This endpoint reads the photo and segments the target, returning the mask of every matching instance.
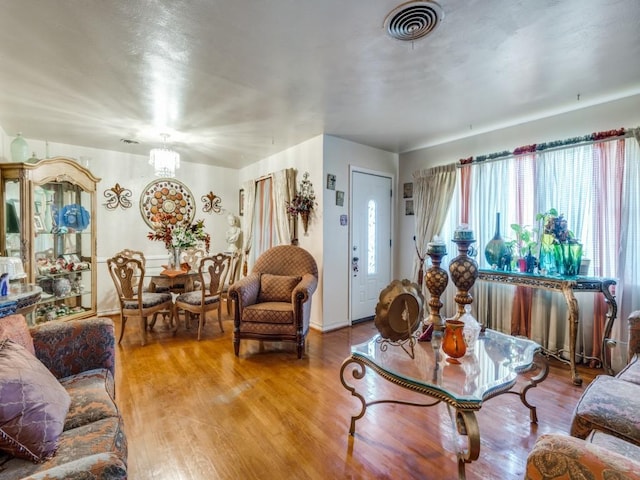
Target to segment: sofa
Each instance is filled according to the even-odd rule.
[[[599,375],[586,387],[574,409],[569,435],[555,434],[541,435],[527,459],[526,480],[585,479],[640,480],[640,310],[631,314],[628,319],[629,334],[628,365],[615,376]]]
[[[89,479],[112,480],[127,478],[127,444],[122,420],[115,402],[115,338],[113,321],[105,318],[94,318],[68,321],[57,320],[29,327],[22,315],[11,315],[0,319],[0,480],[30,479]]]

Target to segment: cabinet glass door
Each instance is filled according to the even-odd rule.
[[[20,183],[16,180],[5,180],[3,189],[5,206],[4,231],[6,232],[4,250],[1,256],[12,257],[18,257],[22,258],[21,245],[21,238],[20,217],[21,213],[20,206]]]
[[[92,249],[91,210],[92,194],[84,191],[78,186],[66,181],[60,181],[33,186],[34,238],[34,256],[36,276],[36,283],[42,287],[43,291],[40,304],[36,310],[36,323],[62,318],[86,312],[92,309],[91,281],[92,277]]]

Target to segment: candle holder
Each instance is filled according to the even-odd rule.
[[[449,264],[449,272],[453,282],[456,286],[458,291],[455,297],[455,301],[457,305],[457,313],[454,319],[459,319],[465,312],[465,305],[469,305],[473,302],[473,298],[469,292],[478,277],[478,263],[472,258],[475,254],[475,249],[470,245],[475,242],[473,231],[461,225],[454,233],[453,241],[457,246],[459,255]]]
[[[447,253],[445,243],[428,243],[427,250],[427,254],[431,259],[432,266],[427,271],[425,284],[431,296],[428,303],[430,311],[428,320],[425,324],[429,323],[433,326],[434,330],[443,331],[444,327],[444,319],[440,314],[440,310],[443,306],[440,297],[445,290],[449,281],[447,272],[440,267],[442,259]]]

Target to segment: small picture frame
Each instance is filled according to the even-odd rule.
[[[244,212],[244,189],[240,189],[239,192],[239,206],[238,210],[239,216],[243,216]]]
[[[414,215],[414,204],[413,200],[406,200],[405,205],[405,215]]]
[[[336,191],[336,205],[339,206],[343,206],[344,204],[344,191]]]
[[[348,218],[346,214],[342,214],[341,216],[340,214],[340,225],[342,226],[346,226],[348,223]]]
[[[36,214],[35,216],[34,214],[34,224],[35,232],[38,233],[43,233],[45,232],[45,228],[43,220],[40,214]]]
[[[331,190],[335,190],[336,186],[336,175],[332,174],[327,174],[327,189]]]
[[[410,183],[404,183],[403,186],[403,198],[407,199],[408,198],[412,198],[413,196],[413,183],[409,182]]]

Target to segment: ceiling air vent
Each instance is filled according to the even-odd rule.
[[[412,1],[400,5],[390,12],[385,19],[384,26],[386,31],[392,38],[404,41],[413,41],[423,37],[429,34],[437,27],[444,16],[443,11],[439,4],[433,1]]]

